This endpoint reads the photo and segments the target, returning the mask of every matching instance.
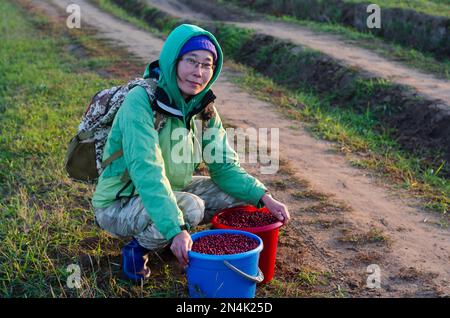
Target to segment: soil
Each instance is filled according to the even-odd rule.
[[[231,77],[240,75],[225,66],[222,75],[213,88],[217,97],[216,106],[224,122],[233,127],[279,128],[280,140],[280,168],[275,175],[261,174],[259,164],[241,164],[253,175],[259,178],[271,191],[276,198],[287,205],[293,220],[280,229],[275,278],[286,286],[291,283],[297,286],[292,292],[286,288],[284,296],[290,297],[323,294],[329,295],[365,297],[422,297],[450,295],[450,234],[448,230],[439,226],[439,216],[422,211],[411,197],[381,180],[372,176],[367,171],[351,167],[347,159],[336,151],[332,143],[315,139],[306,131],[301,123],[290,121],[275,111],[274,105],[258,100],[231,83]],[[83,0],[68,0],[48,1],[32,1],[47,10],[48,14],[66,16],[65,9],[70,2],[80,4],[82,11],[82,27],[89,25],[97,29],[99,37],[112,40],[118,45],[128,48],[130,53],[142,59],[142,70],[147,62],[157,59],[163,42],[153,35],[111,16]],[[281,26],[252,24],[252,26],[287,37],[296,34],[294,40],[302,39],[302,33],[314,45],[351,62],[373,68],[384,76],[391,76],[393,80],[411,84],[424,93],[450,101],[448,84],[376,57],[379,67],[373,65],[370,52],[363,52],[335,39],[327,39],[319,37],[308,38],[306,31]],[[309,285],[298,279],[304,271],[319,272],[327,277],[326,283]],[[367,284],[371,271],[368,265],[377,264],[381,272],[381,288],[372,288]],[[258,296],[271,296],[277,289],[276,285],[269,284],[258,289]],[[298,289],[307,290],[307,294],[298,293]]]

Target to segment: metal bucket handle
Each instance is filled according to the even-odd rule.
[[[253,282],[260,283],[264,280],[264,275],[260,268],[258,266],[258,272],[257,276],[252,276],[242,271],[234,266],[230,263],[227,261],[225,260],[223,261],[226,266],[233,271],[247,279]]]

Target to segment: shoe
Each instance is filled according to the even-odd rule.
[[[134,237],[133,240],[122,248],[122,262],[123,272],[128,279],[135,281],[140,281],[141,279],[145,279],[149,277],[152,271],[147,267],[148,258],[146,254],[150,251],[139,244]]]

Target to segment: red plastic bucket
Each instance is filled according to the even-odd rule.
[[[266,207],[259,209],[251,205],[246,205],[244,206],[239,206],[222,210],[212,218],[212,224],[214,228],[221,229],[232,229],[246,231],[257,235],[262,239],[264,247],[260,255],[259,266],[264,275],[264,280],[260,283],[267,283],[273,278],[275,269],[276,253],[278,241],[279,228],[284,224],[281,222],[277,222],[265,226],[240,228],[238,227],[232,227],[219,222],[219,217],[225,214],[237,211],[244,213],[252,213],[257,212],[270,213]]]

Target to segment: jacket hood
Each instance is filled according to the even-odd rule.
[[[223,55],[221,47],[215,37],[209,32],[197,26],[188,24],[182,24],[173,30],[169,35],[164,44],[160,54],[159,65],[159,76],[158,87],[164,90],[168,97],[171,104],[175,105],[183,114],[183,119],[186,124],[186,119],[187,115],[200,106],[202,99],[210,90],[211,85],[215,82],[221,72],[223,60]],[[216,48],[218,57],[212,78],[203,91],[198,94],[193,96],[187,101],[185,101],[178,87],[177,82],[176,66],[179,53],[184,44],[191,38],[200,35],[204,35],[208,36]],[[155,70],[148,64],[144,73],[144,79],[155,75]]]

